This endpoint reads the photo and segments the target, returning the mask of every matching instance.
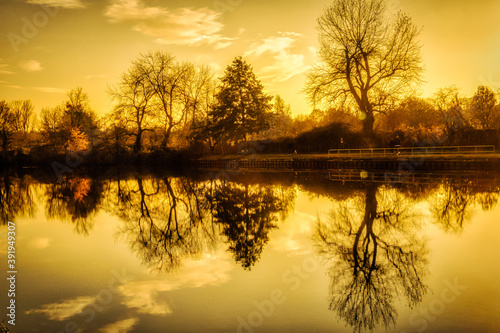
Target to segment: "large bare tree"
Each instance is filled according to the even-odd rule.
[[[386,13],[386,4],[384,0],[335,0],[332,5],[326,8],[324,13],[318,20],[318,25],[320,49],[318,54],[319,60],[308,73],[305,91],[314,104],[322,103],[329,107],[345,103],[357,106],[364,121],[364,131],[369,137],[373,137],[374,119],[375,113],[384,111],[384,106],[398,97],[406,95],[418,85],[423,68],[421,58],[420,45],[418,40],[419,30],[412,22],[409,16],[401,13],[391,17]]]
[[[127,130],[131,129],[130,135],[135,135],[134,148],[134,152],[140,152],[142,147],[142,135],[145,131],[152,130],[153,122],[153,114],[152,101],[154,92],[144,79],[140,70],[137,65],[133,65],[127,72],[123,74],[120,83],[116,86],[110,88],[108,92],[116,102],[112,117],[124,126]]]
[[[143,88],[152,93],[151,101],[156,122],[163,127],[163,139],[161,144],[162,148],[166,147],[170,140],[173,132],[181,127],[189,132],[189,127],[193,126],[198,115],[202,110],[202,100],[203,92],[210,86],[214,76],[208,67],[197,66],[189,62],[178,62],[170,53],[157,51],[159,52],[151,52],[141,55],[132,63],[132,67]]]

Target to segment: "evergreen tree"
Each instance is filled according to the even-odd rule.
[[[271,110],[272,106],[270,102],[272,97],[263,92],[263,86],[254,73],[251,66],[240,57],[237,57],[226,69],[224,76],[221,79],[221,86],[216,96],[216,100],[215,105],[210,114],[212,126],[211,131],[213,136],[218,139],[232,140],[234,141],[247,140],[248,135],[258,132],[267,127],[271,116]]]
[[[489,87],[485,86],[479,86],[471,101],[471,109],[473,117],[476,122],[481,129],[491,129],[494,127],[493,120],[495,116],[495,111],[496,98],[494,93]]]

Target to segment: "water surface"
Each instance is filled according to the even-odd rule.
[[[111,176],[91,177],[83,174],[59,181],[41,175],[3,176],[0,183],[2,221],[15,221],[17,230],[17,318],[11,332],[405,332],[500,332],[500,262],[496,245],[500,242],[499,207],[500,177],[496,173],[402,174],[333,169],[331,172],[243,173],[198,172],[194,175],[151,174],[110,172]],[[0,250],[6,263],[7,225],[0,226]],[[2,290],[1,306],[4,310],[8,302]],[[9,289],[2,278],[1,290]]]

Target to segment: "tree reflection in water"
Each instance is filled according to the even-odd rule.
[[[0,179],[0,223],[6,225],[9,221],[14,222],[19,217],[33,217],[36,212],[36,205],[34,201],[33,189],[31,178],[27,176],[20,178],[11,176],[4,174]]]
[[[276,228],[279,214],[284,218],[292,205],[295,197],[295,192],[292,190],[288,191],[272,186],[253,185],[228,183],[224,182],[217,189],[210,199],[213,207],[213,215],[216,222],[222,225],[223,231],[229,245],[229,249],[234,255],[234,259],[241,264],[243,268],[249,270],[259,259],[264,247],[269,242],[269,232]]]
[[[477,203],[481,206],[483,210],[491,210],[497,205],[499,194],[499,190],[498,186],[491,186],[481,189],[475,188],[473,181],[467,181],[457,182],[452,178],[448,178],[443,181],[440,190],[436,192],[431,203],[431,210],[437,223],[446,231],[451,232],[461,232],[464,226],[472,217],[475,204]]]
[[[395,324],[397,315],[394,303],[396,295],[404,295],[409,305],[413,306],[421,301],[427,289],[422,280],[427,271],[427,256],[426,241],[417,235],[421,225],[419,219],[412,213],[411,203],[395,190],[369,183],[364,194],[364,201],[360,196],[340,202],[331,213],[328,221],[319,221],[314,238],[318,254],[322,259],[331,264],[328,273],[331,279],[330,288],[330,310],[336,311],[339,317],[357,332],[366,329],[372,329],[381,324],[387,327]]]
[[[289,194],[279,197],[276,188],[259,185],[243,185],[235,183],[222,183],[218,181],[209,181],[197,182],[185,177],[171,178],[167,177],[143,179],[139,177],[133,180],[119,181],[111,192],[117,203],[108,205],[112,212],[126,223],[121,232],[130,242],[132,249],[137,252],[148,266],[155,270],[168,272],[180,266],[185,259],[198,259],[204,254],[213,253],[224,240],[229,244],[229,251],[233,252],[236,261],[241,263],[243,267],[248,269],[258,261],[263,248],[269,239],[268,234],[270,230],[276,227],[277,214],[290,207],[294,197]]]
[[[216,226],[210,224],[204,199],[200,194],[206,184],[195,183],[185,178],[149,178],[145,179],[139,177],[135,179],[118,181],[112,185],[111,193],[116,199],[115,203],[110,205],[111,212],[117,215],[125,224],[120,233],[129,240],[131,247],[149,267],[155,270],[168,272],[180,266],[183,260],[190,258],[199,258],[202,254],[212,252],[215,248],[219,238],[219,233]]]
[[[70,221],[74,223],[76,232],[80,234],[88,235],[94,224],[94,217],[99,209],[99,205],[103,197],[103,185],[100,181],[85,177],[78,177],[74,176],[50,185],[46,187],[45,194],[46,200],[45,211],[47,218],[53,220]]]

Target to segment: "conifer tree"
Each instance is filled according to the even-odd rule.
[[[259,131],[268,127],[272,106],[270,102],[272,97],[263,92],[263,86],[254,73],[250,65],[240,57],[236,57],[230,65],[226,68],[224,76],[221,79],[221,85],[217,94],[215,104],[210,114],[212,124],[211,129],[212,135],[217,139],[221,139],[235,141],[247,141],[248,135],[259,132]]]

